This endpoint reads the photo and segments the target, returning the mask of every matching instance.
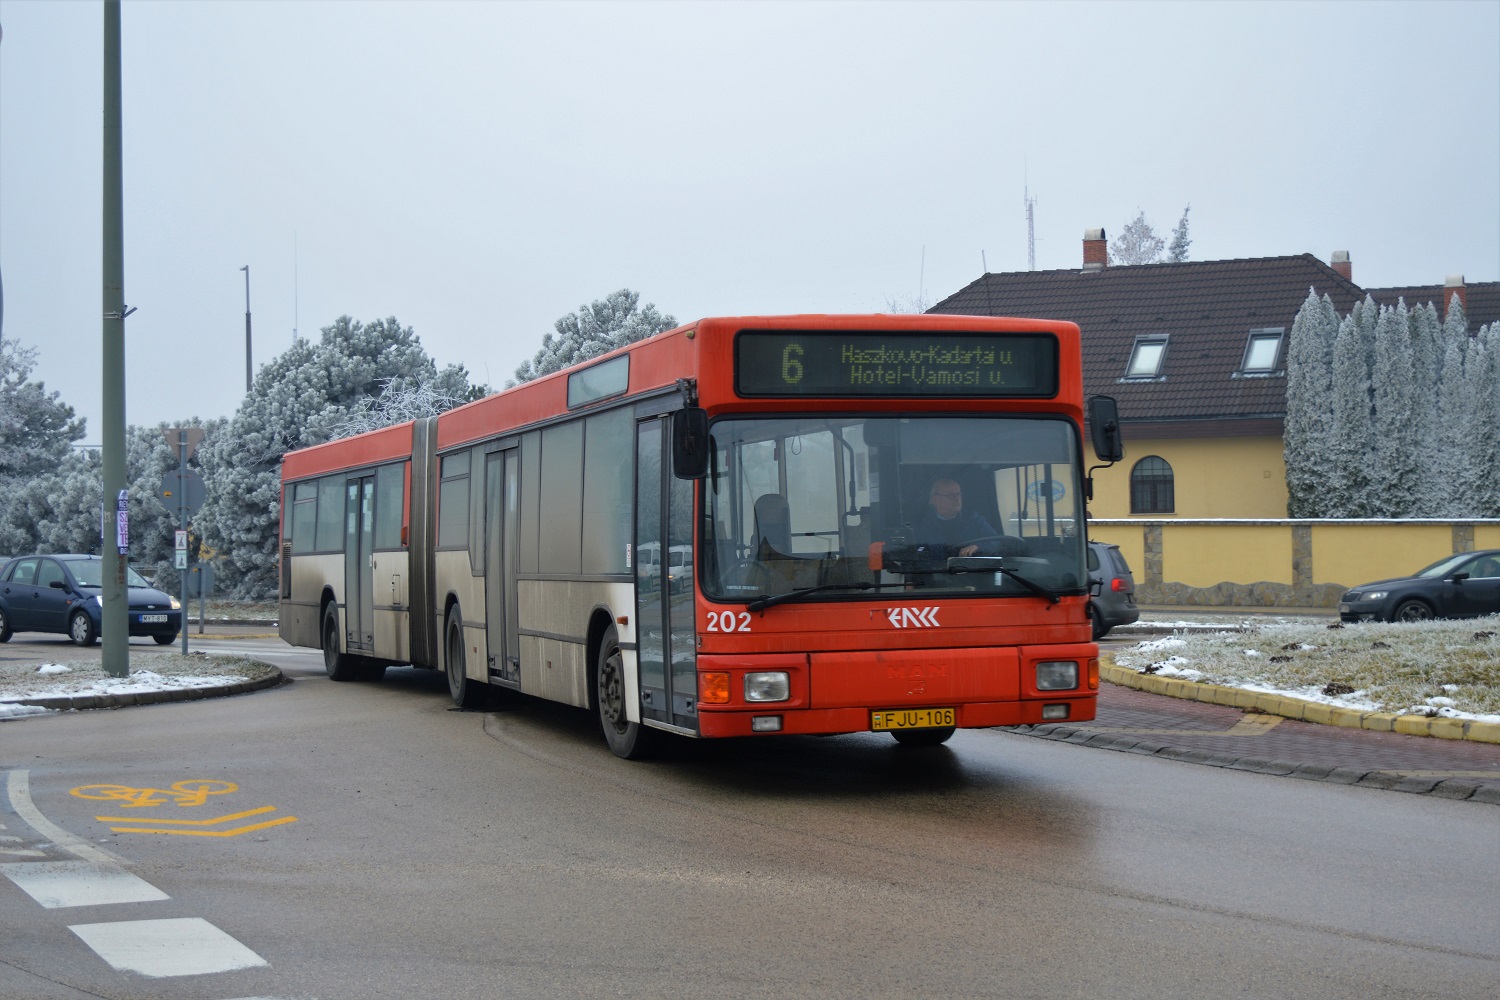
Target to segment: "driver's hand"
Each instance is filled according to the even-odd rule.
[[[963,557],[972,556],[978,553],[980,547],[976,544],[969,544],[959,548],[957,555]]]

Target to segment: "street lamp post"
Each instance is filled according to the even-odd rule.
[[[245,273],[245,283],[246,305],[245,317],[246,367],[246,389],[247,395],[252,389],[252,345],[249,279],[249,266],[248,264],[239,269]]]

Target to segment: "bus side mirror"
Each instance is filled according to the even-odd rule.
[[[1119,423],[1117,403],[1113,396],[1090,396],[1087,405],[1087,418],[1094,450],[1099,460],[1110,464],[1120,461],[1124,455],[1123,442]]]
[[[673,474],[678,478],[691,480],[704,478],[708,472],[709,449],[708,418],[706,411],[698,407],[687,407],[675,413],[672,419]]]

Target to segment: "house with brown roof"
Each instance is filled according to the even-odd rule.
[[[1109,267],[1104,229],[1088,230],[1080,269],[986,274],[932,307],[932,313],[1066,319],[1081,327],[1086,395],[1105,394],[1118,399],[1127,457],[1121,464],[1095,473],[1094,518],[1285,518],[1288,511],[1282,436],[1286,409],[1286,353],[1291,324],[1310,291],[1329,296],[1342,316],[1369,294],[1382,304],[1438,302],[1440,315],[1454,293],[1465,302],[1471,330],[1500,318],[1500,282],[1465,286],[1461,276],[1441,285],[1365,290],[1353,282],[1348,253],[1336,252],[1331,266],[1310,255]]]

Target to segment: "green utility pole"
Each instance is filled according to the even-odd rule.
[[[103,251],[102,401],[104,513],[102,612],[102,666],[107,676],[124,677],[129,675],[127,563],[128,559],[128,499],[125,466],[125,376],[124,321],[127,314],[123,289],[123,217],[120,0],[104,0]]]

